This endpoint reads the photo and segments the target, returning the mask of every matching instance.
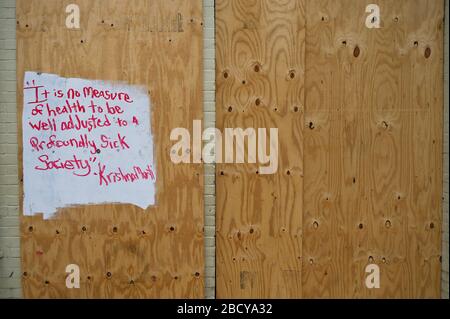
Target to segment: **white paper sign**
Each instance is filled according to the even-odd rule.
[[[26,72],[24,77],[23,136],[24,215],[44,214],[44,218],[51,217],[59,208],[76,205],[112,203],[129,203],[144,208],[155,203],[155,184],[156,178],[153,159],[153,143],[150,124],[150,100],[144,87],[102,81],[60,77],[56,75]]]

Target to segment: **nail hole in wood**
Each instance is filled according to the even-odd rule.
[[[360,50],[359,46],[356,46],[354,49],[354,50],[353,54],[355,58],[359,57],[360,54]]]
[[[109,278],[113,275],[112,274],[111,272],[107,272],[106,276]]]
[[[391,221],[390,220],[386,220],[385,225],[386,228],[390,228],[391,226]]]
[[[431,222],[430,225],[430,229],[434,229],[434,225],[435,226],[433,222]]]
[[[232,106],[229,106],[228,108],[228,112],[232,112],[233,109]]]
[[[317,221],[314,221],[313,226],[314,229],[318,229],[319,225]]]
[[[255,105],[258,106],[261,104],[261,101],[258,97],[255,101]]]
[[[84,233],[87,229],[86,226],[82,226],[82,230]]]
[[[33,226],[29,226],[28,229],[29,232],[33,232],[34,229]]]
[[[427,58],[428,59],[431,55],[431,48],[427,47],[425,51],[425,58]]]
[[[358,226],[359,229],[363,229],[363,227],[364,227],[362,223],[361,222]]]
[[[118,229],[115,225],[112,230],[113,230],[114,234],[115,233],[119,230]]]
[[[298,112],[299,111],[299,107],[297,106],[294,107],[294,112]]]
[[[254,71],[257,72],[261,71],[260,70],[260,67],[257,63],[254,67]]]
[[[228,78],[228,72],[223,72],[223,76],[225,79]]]
[[[310,122],[308,126],[310,129],[314,129],[314,123],[312,122]]]

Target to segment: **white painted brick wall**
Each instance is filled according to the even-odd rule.
[[[203,124],[204,128],[215,127],[215,44],[214,40],[215,36],[214,19],[214,0],[203,0],[204,32],[204,61],[203,65],[204,71],[204,117]],[[205,298],[215,298],[215,166],[212,164],[205,164],[204,173],[205,173],[204,182],[205,187],[204,192],[205,196],[204,200],[205,210]]]
[[[16,90],[15,13],[15,0],[0,0],[0,298],[17,298],[21,296],[21,287],[20,252],[18,202],[17,137],[16,108]]]

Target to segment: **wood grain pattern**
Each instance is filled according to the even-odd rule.
[[[381,29],[369,29],[365,27],[367,1],[354,0],[256,1],[244,2],[223,0],[216,3],[217,123],[225,127],[274,126],[280,128],[280,164],[278,174],[268,177],[255,175],[253,166],[218,166],[217,187],[217,297],[262,297],[429,298],[439,297],[440,283],[442,168],[443,48],[443,0],[378,0],[381,11]],[[365,285],[365,266],[371,263],[379,264],[381,271],[381,288],[369,290]],[[300,70],[292,83],[282,77],[289,68]],[[252,66],[259,62],[267,73],[252,73]],[[301,112],[290,114],[290,105],[299,104]],[[287,178],[285,173],[297,167],[296,173]],[[258,108],[251,102],[258,98],[263,102]],[[293,94],[295,99],[283,100]],[[294,263],[294,255],[301,263]],[[251,235],[249,229],[258,230]]]
[[[156,206],[143,210],[131,205],[101,205],[62,209],[54,219],[44,221],[41,216],[21,216],[21,248],[24,297],[37,298],[71,297],[122,298],[185,298],[202,297],[204,293],[203,264],[203,165],[174,165],[170,160],[170,130],[175,127],[191,128],[193,119],[202,119],[202,8],[200,0],[185,1],[139,0],[126,1],[112,0],[77,0],[81,13],[81,29],[74,31],[65,28],[65,7],[74,1],[56,0],[17,0],[17,84],[18,122],[21,127],[24,71],[28,70],[59,74],[65,77],[79,77],[89,79],[115,80],[147,86],[152,103],[152,123],[157,167]],[[65,266],[71,263],[79,264],[81,272],[81,289],[67,289],[65,285]],[[22,135],[19,126],[19,177],[22,181]]]
[[[216,5],[216,122],[219,129],[230,128],[279,128],[279,162],[277,174],[271,175],[258,174],[258,164],[217,164],[216,191],[217,195],[216,238],[216,294],[217,298],[264,297],[301,297],[301,251],[303,163],[303,135],[305,33],[304,0],[274,1],[253,1],[219,0]]]
[[[370,297],[399,298],[440,297],[440,244],[442,177],[442,159],[443,57],[443,1],[412,0],[398,1],[387,0],[377,1],[381,11],[381,29],[369,29],[365,27],[365,2],[356,0],[316,1],[309,0],[307,4],[306,95],[305,124],[309,126],[304,135],[305,159],[304,200],[303,275],[303,292],[305,297]],[[381,267],[381,288],[369,290],[364,286],[365,266],[373,262]],[[311,227],[317,220],[320,227]]]

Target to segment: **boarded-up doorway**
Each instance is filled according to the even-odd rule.
[[[97,0],[61,1],[17,0],[17,92],[19,135],[19,177],[22,182],[22,120],[24,71],[31,71],[56,74],[62,77],[124,82],[146,87],[152,103],[152,125],[157,176],[156,183],[156,203],[145,210],[132,205],[122,204],[87,205],[60,209],[55,217],[46,220],[39,214],[32,216],[21,216],[21,249],[24,297],[37,298],[73,297],[120,298],[158,298],[167,297],[190,298],[203,296],[203,165],[174,165],[170,159],[170,129],[177,127],[191,128],[192,119],[202,119],[202,6],[200,0],[188,1],[139,0],[127,1]],[[80,8],[80,29],[67,29],[66,24],[66,6],[73,3]],[[66,268],[67,264],[77,264],[80,269],[80,289],[66,288]]]
[[[219,127],[279,127],[279,172],[269,176],[258,175],[256,165],[217,165],[217,297],[292,297],[307,298],[332,297],[436,298],[440,295],[443,93],[443,1],[427,0],[383,0],[372,2],[353,0],[295,0],[279,2],[216,0],[216,40],[217,122]],[[371,263],[380,268],[380,288],[370,289],[366,286],[366,267]],[[368,4],[377,3],[381,14],[380,28],[367,28]]]

